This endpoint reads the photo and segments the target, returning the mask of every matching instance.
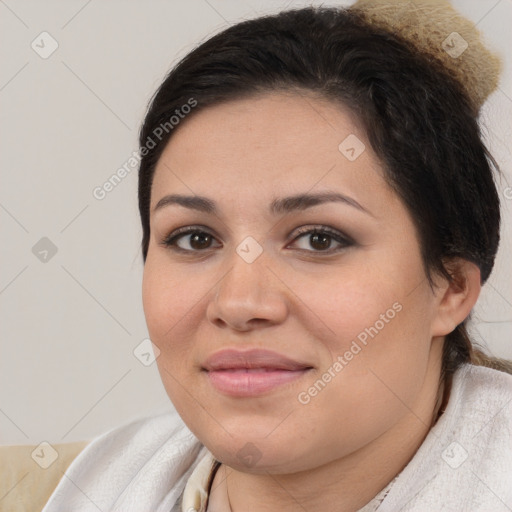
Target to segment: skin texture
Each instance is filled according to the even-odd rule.
[[[434,421],[438,401],[443,337],[468,315],[479,294],[479,269],[467,262],[459,262],[461,278],[457,287],[440,280],[433,292],[423,269],[416,231],[409,213],[384,179],[382,168],[358,122],[347,109],[309,94],[275,92],[210,107],[185,118],[171,138],[156,167],[151,200],[151,238],[143,278],[143,303],[150,336],[161,352],[157,362],[165,389],[185,423],[223,464],[215,478],[211,501],[226,510],[227,492],[233,511],[297,510],[297,501],[307,510],[357,510],[373,498],[411,459]],[[267,348],[313,367],[300,379],[254,398],[229,397],[213,389],[202,367],[207,357],[223,348]],[[340,202],[330,202],[279,216],[269,213],[269,204],[278,197],[329,191],[349,195],[371,213]],[[170,193],[205,196],[218,203],[217,215],[193,210],[174,204],[152,211],[160,199]],[[185,234],[177,243],[189,253],[176,252],[160,243],[179,227],[197,225],[212,236],[202,247]],[[307,234],[297,234],[298,227],[326,226],[355,241],[347,247],[331,238],[325,250]],[[347,364],[306,404],[297,399],[331,368],[339,355]],[[235,250],[250,235],[264,250],[256,260],[248,264]],[[351,133],[365,145],[365,150],[352,162],[337,147]],[[350,360],[343,356],[362,332],[385,323]],[[250,463],[240,455],[246,450],[254,454]],[[395,316],[385,313],[395,305]]]

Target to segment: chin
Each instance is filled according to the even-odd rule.
[[[274,448],[267,443],[238,440],[227,445],[217,445],[207,446],[217,459],[228,466],[240,472],[255,474],[276,474],[297,472],[297,468],[293,468],[295,462],[290,459],[290,455],[293,451],[292,446],[282,451],[284,453],[276,452]]]
[[[237,430],[231,425],[227,425],[225,431],[218,423],[214,428],[210,423],[206,429],[202,428],[195,434],[217,459],[231,468],[242,472],[254,474],[263,474],[270,473],[280,474],[297,472],[308,467],[306,463],[299,460],[309,458],[306,453],[302,453],[300,448],[307,448],[300,443],[290,435],[289,430],[282,432],[280,437],[268,435],[275,427],[276,423],[272,422],[273,426],[269,428],[268,422],[263,425],[255,425],[253,421],[252,429],[250,424],[244,428]],[[252,423],[248,418],[247,422]]]

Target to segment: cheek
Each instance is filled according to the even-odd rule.
[[[398,265],[396,270],[384,267],[383,263],[357,271],[341,273],[328,282],[319,281],[297,290],[306,305],[314,305],[316,319],[308,328],[317,330],[312,334],[324,344],[330,357],[322,361],[323,365],[303,390],[306,394],[302,396],[313,416],[331,416],[327,424],[336,428],[342,424],[347,435],[361,436],[366,427],[371,438],[371,431],[389,425],[408,410],[404,403],[411,407],[422,385],[428,364],[431,340],[429,334],[433,300],[423,276],[421,265]]]
[[[188,340],[192,334],[190,319],[194,315],[203,294],[196,287],[193,279],[188,280],[183,278],[183,275],[166,262],[162,256],[152,256],[149,252],[144,269],[142,288],[143,307],[147,325],[151,340],[157,345],[161,352],[160,356],[157,360],[157,364],[176,362],[185,357]]]
[[[349,265],[344,265],[319,275],[293,279],[294,292],[302,304],[297,311],[309,310],[313,313],[308,321],[303,317],[303,324],[314,330],[314,337],[323,342],[333,358],[344,353],[350,349],[352,341],[357,340],[363,345],[375,336],[383,337],[382,334],[391,330],[390,325],[401,321],[404,298],[403,274],[399,279],[392,277],[385,263],[369,259],[360,259]]]
[[[190,367],[190,338],[192,334],[188,317],[194,313],[193,305],[197,303],[198,297],[193,293],[194,287],[185,286],[184,279],[158,256],[153,256],[149,250],[144,269],[142,288],[143,307],[150,338],[160,351],[159,356],[156,361],[162,382],[169,397],[178,411],[186,417],[187,405],[187,395],[184,390],[188,389],[186,368]]]
[[[172,329],[187,313],[198,299],[197,287],[193,285],[187,287],[187,279],[183,278],[183,273],[169,264],[164,255],[152,253],[150,249],[144,268],[142,287],[142,295],[144,312],[149,330],[161,339],[164,334]]]
[[[325,364],[300,391],[300,415],[314,422],[323,418],[313,435],[318,439],[328,439],[336,444],[336,439],[344,439],[339,448],[342,452],[349,447],[359,447],[380,436],[416,407],[416,401],[422,387],[428,363],[429,347],[428,340],[418,340],[417,334],[422,328],[415,323],[415,316],[406,305],[398,305],[390,311],[376,307],[369,313],[347,316],[343,323],[339,322],[339,337],[331,341],[328,348],[333,361]],[[388,324],[379,318],[381,310],[387,316]]]
[[[180,265],[172,264],[164,252],[149,250],[144,270],[142,288],[143,305],[146,322],[151,340],[160,349],[160,354],[156,361],[162,382],[170,399],[183,418],[193,423],[197,411],[192,405],[209,403],[202,394],[202,390],[197,388],[198,366],[201,355],[198,348],[201,340],[208,340],[211,332],[206,332],[208,328],[205,314],[212,288],[218,280],[217,274],[196,270],[190,265]]]

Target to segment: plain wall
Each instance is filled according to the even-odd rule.
[[[129,159],[138,148],[137,135],[148,101],[172,65],[200,41],[232,23],[267,12],[310,4],[343,5],[343,2],[261,1],[252,0],[122,1],[35,1],[8,0],[0,3],[0,99],[1,111],[0,164],[1,168],[0,217],[2,229],[2,263],[0,267],[0,444],[52,443],[88,439],[132,419],[172,408],[155,365],[144,366],[133,351],[148,336],[141,303],[142,258],[139,251],[141,234],[137,205],[137,167],[129,164]],[[475,23],[505,62],[500,86],[483,107],[482,118],[485,136],[505,175],[499,187],[503,205],[502,243],[494,272],[475,309],[471,326],[474,336],[492,354],[512,358],[511,208],[512,192],[511,129],[512,125],[511,38],[512,1],[508,0],[457,0],[452,4]],[[100,201],[92,193],[125,164],[131,172]],[[40,32],[47,31],[58,43],[58,49],[46,59],[31,47],[32,41],[39,52],[50,51],[52,42]]]

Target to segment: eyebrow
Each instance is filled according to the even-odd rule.
[[[372,216],[374,215],[354,199],[341,193],[333,192],[323,192],[312,194],[302,194],[274,199],[271,203],[269,209],[272,214],[276,215],[290,213],[294,211],[301,211],[314,206],[329,202],[338,202],[346,204]],[[189,196],[177,194],[172,194],[165,196],[159,200],[152,212],[154,212],[170,205],[176,205],[210,214],[218,214],[218,209],[215,201],[203,196]]]

